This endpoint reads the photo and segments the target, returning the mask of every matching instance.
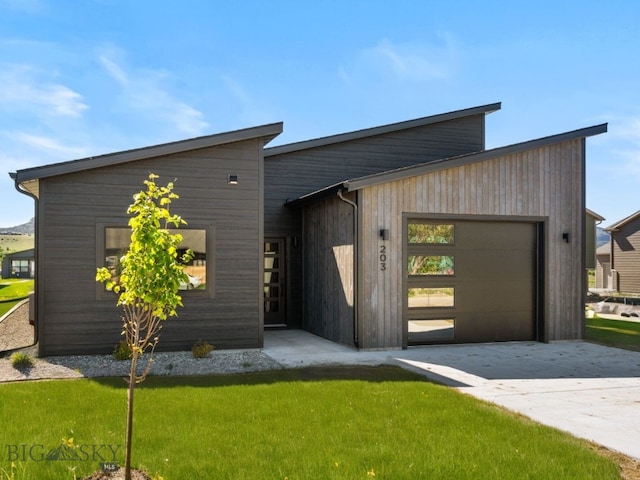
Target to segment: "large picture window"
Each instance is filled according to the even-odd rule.
[[[178,233],[184,237],[178,252],[180,256],[188,249],[192,249],[194,256],[190,263],[186,265],[184,270],[188,277],[188,281],[181,283],[180,290],[207,290],[207,229],[194,229],[182,228],[178,230],[168,229],[172,233]],[[116,282],[120,272],[120,259],[126,252],[129,246],[131,232],[129,228],[119,227],[106,227],[104,243],[105,247],[104,264],[111,272],[112,277]]]

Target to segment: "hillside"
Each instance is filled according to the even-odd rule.
[[[33,235],[35,232],[35,226],[34,217],[28,222],[17,226],[11,227],[0,227],[0,235]]]

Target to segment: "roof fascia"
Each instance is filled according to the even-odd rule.
[[[550,136],[519,143],[455,157],[451,157],[380,173],[367,176],[345,182],[348,191],[352,191],[378,184],[432,172],[444,169],[457,167],[501,156],[508,155],[567,141],[596,135],[607,132],[607,123]]]
[[[625,225],[631,222],[640,217],[640,211],[638,211],[612,225],[603,229],[606,231],[613,232],[617,231]]]
[[[308,203],[312,201],[316,201],[321,199],[330,197],[337,194],[337,192],[346,189],[346,182],[341,182],[310,193],[297,198],[290,201],[288,199],[285,203],[285,207],[295,208],[299,207]]]
[[[595,219],[596,221],[601,222],[605,220],[605,218],[595,212],[594,211],[587,208],[586,209],[586,213]]]
[[[413,128],[481,114],[488,114],[501,109],[501,102],[489,104],[455,111],[376,127],[349,132],[310,140],[272,147],[265,149],[265,157],[267,157],[320,147],[351,141]]]
[[[9,174],[18,183],[87,170],[141,160],[183,152],[206,148],[258,138],[263,138],[265,145],[283,131],[283,123],[279,122],[255,127],[162,144],[92,157],[25,169]]]

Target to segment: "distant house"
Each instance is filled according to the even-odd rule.
[[[24,251],[12,253],[5,256],[2,261],[2,279],[15,278],[35,278],[35,249],[29,249]]]
[[[633,214],[606,228],[605,231],[609,232],[611,237],[609,244],[601,246],[597,251],[596,284],[597,288],[603,288],[630,294],[640,294],[640,210]]]
[[[585,284],[585,138],[607,131],[604,124],[488,150],[485,146],[485,116],[501,108],[497,103],[286,145],[262,148],[283,129],[280,123],[18,171],[12,175],[19,189],[36,199],[37,240],[36,327],[41,355],[108,352],[119,339],[119,314],[114,297],[94,281],[96,266],[112,265],[126,244],[126,208],[150,171],[160,175],[160,181],[174,180],[179,198],[173,210],[188,220],[184,244],[198,253],[187,272],[198,279],[197,287],[183,293],[184,309],[164,327],[161,348],[185,349],[201,338],[220,348],[260,348],[265,328],[301,328],[338,342],[366,350],[403,348],[418,344],[525,340],[544,341],[582,338]]]
[[[597,240],[597,226],[606,219],[590,209],[586,209],[586,214],[585,219],[586,223],[585,234],[585,269],[596,269]]]

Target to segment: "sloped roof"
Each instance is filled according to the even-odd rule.
[[[640,210],[636,212],[614,224],[613,224],[608,227],[604,228],[605,231],[609,231],[609,232],[618,230],[625,225],[635,220],[640,217]]]
[[[586,208],[586,213],[595,219],[596,221],[601,222],[605,220],[605,218],[595,212],[590,209]]]
[[[341,182],[303,196],[286,203],[287,206],[295,207],[314,200],[335,194],[338,190],[353,191],[379,184],[406,178],[449,168],[457,167],[501,156],[513,154],[570,140],[587,137],[607,132],[607,123],[585,128],[497,148],[433,161],[378,173]]]
[[[265,157],[273,156],[298,151],[330,145],[341,143],[394,132],[462,118],[482,114],[488,114],[501,109],[501,102],[490,104],[434,115],[401,122],[334,135],[278,146],[272,147],[265,149]]]
[[[198,137],[186,140],[167,143],[103,155],[24,169],[9,175],[19,184],[49,177],[135,161],[221,145],[229,143],[244,141],[256,138],[264,138],[265,144],[282,132],[283,126],[282,122],[233,131]]]
[[[607,243],[602,245],[596,249],[596,255],[610,255],[611,253],[611,244],[612,243],[608,242]]]

